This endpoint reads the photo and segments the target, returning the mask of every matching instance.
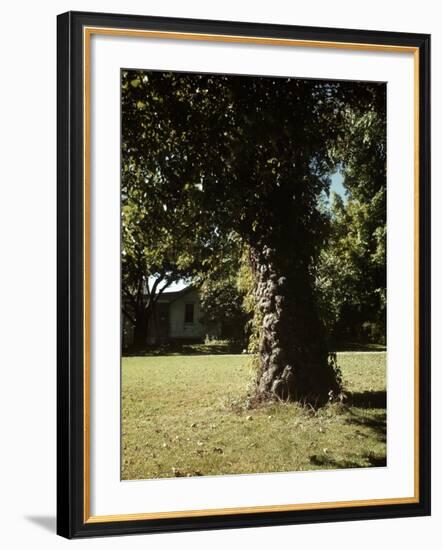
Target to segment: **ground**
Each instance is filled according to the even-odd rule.
[[[334,403],[317,410],[296,404],[276,403],[253,406],[248,397],[252,389],[251,382],[253,378],[250,355],[172,355],[123,358],[122,377],[122,479],[127,479],[292,471],[377,466],[386,465],[386,354],[382,352],[340,352],[337,357],[344,379],[346,398],[343,403]]]

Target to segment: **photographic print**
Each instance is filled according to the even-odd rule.
[[[121,69],[121,479],[126,480],[385,467],[387,450],[386,217],[386,82],[373,82]]]
[[[57,90],[57,303],[57,533],[68,538],[430,515],[430,35],[422,34],[77,12],[58,16]]]

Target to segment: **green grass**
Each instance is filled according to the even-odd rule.
[[[251,408],[248,398],[252,388],[253,373],[249,367],[250,357],[242,355],[163,356],[151,357],[129,357],[123,359],[122,386],[122,479],[142,479],[164,477],[273,472],[377,466],[385,465],[386,455],[386,353],[338,353],[338,362],[342,370],[347,398],[346,404],[335,403],[317,410],[291,403],[271,403]]]

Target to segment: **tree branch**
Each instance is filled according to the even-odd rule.
[[[154,299],[159,283],[160,284],[164,279],[164,274],[161,274],[157,279],[153,285],[152,287],[151,294]]]
[[[128,318],[133,325],[137,324],[136,323],[136,322],[132,315],[131,315],[126,311],[124,307],[122,307],[122,311],[124,315]]]
[[[173,281],[172,280],[168,280],[163,287],[158,291],[157,295],[154,299],[154,303],[156,304],[159,299],[166,288],[167,288],[171,285]]]
[[[174,281],[170,280],[168,281],[167,281],[163,287],[158,291],[158,296],[159,296],[163,293],[165,289],[169,287],[172,283]]]
[[[131,302],[133,306],[136,306],[136,300],[134,296],[126,289],[123,286],[122,288],[122,292],[127,299]]]

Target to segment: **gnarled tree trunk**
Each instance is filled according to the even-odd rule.
[[[280,399],[298,401],[320,406],[340,391],[340,382],[338,373],[329,358],[325,343],[324,331],[316,309],[308,263],[301,257],[297,257],[292,245],[285,250],[281,249],[281,243],[278,243],[278,250],[269,246],[263,246],[261,250],[251,249],[250,254],[251,263],[256,279],[256,299],[261,321],[259,351],[259,374],[257,384],[258,395],[262,397],[276,396]]]

